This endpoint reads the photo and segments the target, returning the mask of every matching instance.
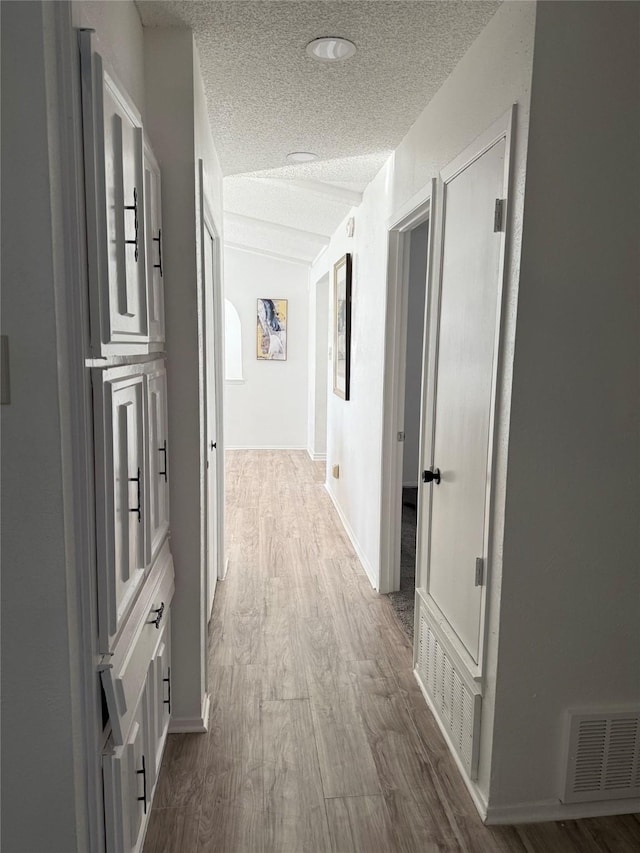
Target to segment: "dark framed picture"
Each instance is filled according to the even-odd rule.
[[[274,299],[258,298],[257,303],[257,359],[262,360],[287,360],[287,299]]]
[[[333,392],[344,400],[350,400],[351,337],[352,270],[352,256],[348,252],[333,267],[333,287],[334,291],[333,308]]]

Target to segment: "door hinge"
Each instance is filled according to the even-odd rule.
[[[482,557],[477,557],[475,563],[475,587],[482,586],[484,578],[484,561]]]
[[[404,442],[405,440],[405,432],[403,431],[398,431],[397,434],[397,441],[400,442]]]
[[[504,230],[504,212],[506,199],[495,199],[494,218],[494,232],[500,232]]]
[[[109,670],[113,668],[113,664],[109,660],[114,656],[109,653],[102,655],[100,660],[97,665],[97,669],[98,673],[104,672]]]

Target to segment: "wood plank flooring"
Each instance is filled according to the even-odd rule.
[[[226,460],[228,577],[218,585],[210,631],[209,688],[211,695],[210,729],[206,735],[169,735],[143,853],[437,853],[639,853],[640,818],[633,816],[510,827],[484,828],[412,674],[412,651],[387,599],[373,592],[325,490],[323,466],[297,451],[231,451]]]

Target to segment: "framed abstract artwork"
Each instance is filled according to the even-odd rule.
[[[257,359],[262,360],[277,360],[284,361],[287,357],[287,299],[274,299],[258,298],[257,303]]]
[[[352,256],[348,252],[334,265],[333,272],[333,389],[334,393],[343,399],[348,401],[350,397],[351,339],[352,266]]]

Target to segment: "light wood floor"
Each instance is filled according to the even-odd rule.
[[[228,578],[218,584],[210,635],[209,685],[212,701],[209,733],[202,735],[169,735],[144,853],[352,853],[454,853],[639,853],[640,819],[634,816],[513,827],[485,828],[480,821],[434,721],[413,678],[411,649],[386,598],[373,592],[323,487],[323,468],[302,452],[232,451],[227,454],[227,524]]]

